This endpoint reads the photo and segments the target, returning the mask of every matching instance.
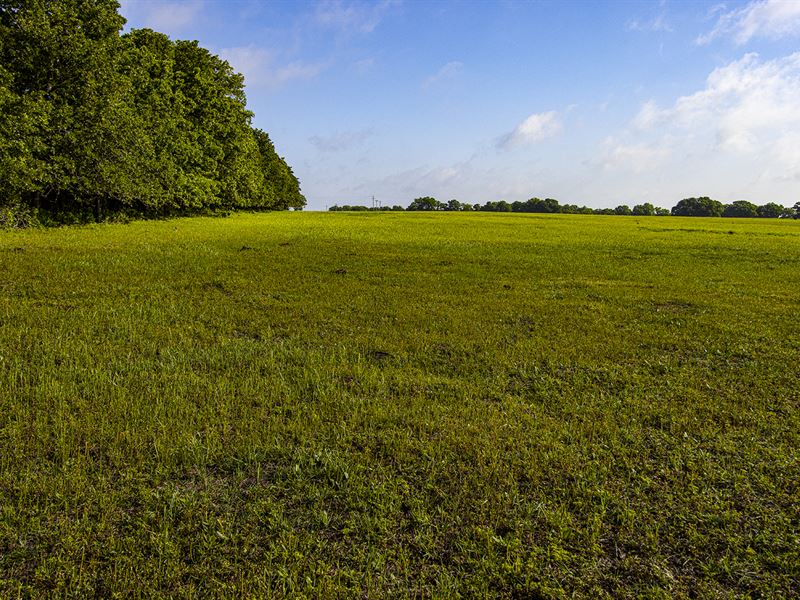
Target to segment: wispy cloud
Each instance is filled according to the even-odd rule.
[[[179,0],[163,1],[123,0],[121,4],[121,12],[125,17],[135,16],[144,26],[173,35],[178,34],[194,24],[201,18],[205,5],[204,0]]]
[[[504,159],[497,164],[485,161],[486,157],[474,155],[461,160],[438,165],[418,166],[384,174],[375,173],[370,176],[363,176],[359,173],[350,179],[339,176],[329,180],[319,190],[328,201],[342,203],[341,198],[363,198],[374,194],[386,204],[398,203],[405,206],[415,197],[431,195],[443,202],[452,198],[471,203],[503,199],[512,200],[526,198],[536,194],[536,187],[532,186],[532,179],[539,184],[546,179],[547,174],[528,165],[524,173],[518,174]]]
[[[459,61],[450,61],[443,66],[434,74],[425,79],[422,84],[423,89],[427,89],[437,84],[454,79],[456,77],[463,71],[464,65]]]
[[[662,12],[652,19],[648,20],[630,20],[626,25],[626,30],[630,31],[645,32],[672,32],[673,30],[667,19],[666,14]]]
[[[422,195],[432,195],[437,196],[441,199],[447,196],[452,197],[459,192],[459,184],[469,181],[473,181],[474,169],[469,160],[452,164],[432,167],[418,167],[387,175],[372,185],[381,189],[396,190],[402,193],[408,199]]]
[[[361,59],[357,61],[353,64],[353,67],[358,74],[363,74],[367,73],[372,70],[376,63],[376,59],[373,57],[366,57],[368,58]]]
[[[796,131],[785,134],[776,142],[772,148],[772,155],[776,161],[781,171],[779,178],[790,179],[800,181],[800,131]]]
[[[660,121],[664,118],[665,114],[664,110],[659,107],[655,101],[649,100],[643,104],[633,121],[634,127],[639,130],[648,130],[655,126]]]
[[[786,57],[763,62],[757,54],[750,53],[738,60],[716,69],[708,76],[705,88],[693,94],[678,98],[671,107],[661,108],[651,101],[644,104],[634,121],[640,128],[646,129],[657,125],[690,131],[712,128],[719,148],[742,152],[761,150],[764,142],[800,127],[800,56],[800,52]]]
[[[605,169],[623,169],[638,173],[650,170],[662,164],[671,155],[671,150],[663,143],[656,145],[642,142],[634,143],[621,143],[612,136],[605,139],[602,145],[602,151],[600,163]]]
[[[671,105],[660,106],[652,100],[644,103],[632,121],[630,130],[605,141],[601,149],[600,163],[605,167],[625,167],[638,171],[654,168],[671,158],[691,156],[694,163],[705,164],[721,159],[749,161],[751,170],[756,163],[768,165],[768,170],[780,172],[780,177],[800,177],[800,96],[800,52],[772,60],[763,60],[756,54],[747,54],[740,59],[718,68],[710,73],[703,88],[691,94],[679,97]]]
[[[382,0],[378,2],[346,2],[342,0],[324,0],[318,5],[313,17],[319,25],[337,29],[344,32],[367,34],[373,32],[391,9],[400,5],[400,0]]]
[[[360,130],[340,132],[326,136],[311,136],[308,141],[321,152],[332,153],[350,149],[359,145],[374,135],[374,131],[370,128]]]
[[[327,65],[326,63],[309,63],[302,61],[294,61],[273,70],[266,80],[274,86],[278,86],[295,79],[304,80],[313,79],[323,71]]]
[[[552,137],[560,133],[563,128],[561,121],[558,115],[554,110],[549,112],[537,113],[532,114],[519,124],[510,132],[500,137],[497,141],[496,145],[498,149],[508,149],[519,146],[539,142]]]
[[[717,39],[730,37],[738,45],[744,44],[754,37],[761,37],[773,39],[800,35],[800,1],[794,0],[756,0],[741,8],[719,14],[717,22],[711,31],[698,37],[696,42],[701,45],[707,44]]]
[[[274,51],[256,46],[251,45],[239,47],[223,48],[218,50],[219,55],[230,63],[233,68],[244,75],[246,84],[253,86],[261,86],[273,88],[279,87],[293,80],[307,80],[312,79],[321,73],[327,65],[321,62],[311,63],[300,61],[292,61],[287,63],[279,64],[277,55]]]

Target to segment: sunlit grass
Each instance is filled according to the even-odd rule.
[[[475,596],[560,597],[793,596],[800,584],[797,364],[800,357],[800,225],[797,221],[516,215],[272,213],[0,234],[0,597],[86,596]]]

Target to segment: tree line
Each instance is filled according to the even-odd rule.
[[[124,23],[117,0],[0,0],[0,210],[7,220],[11,217],[72,222],[91,218],[100,220],[120,215],[154,216],[237,209],[274,209],[301,208],[306,204],[296,176],[277,152],[267,133],[251,126],[253,114],[247,110],[243,78],[228,63],[192,41],[176,41],[148,28],[121,34]]]
[[[687,216],[775,218],[800,218],[800,201],[790,208],[774,203],[768,203],[760,206],[747,201],[737,201],[727,204],[705,197],[683,199],[670,210],[647,203],[638,204],[631,207],[627,205],[620,205],[614,208],[593,208],[571,204],[560,204],[557,200],[550,198],[543,199],[533,198],[526,201],[491,201],[481,204],[462,203],[455,199],[446,202],[441,202],[430,196],[415,198],[407,208],[397,205],[390,207],[369,207],[361,205],[334,205],[327,210],[332,211],[468,211],[528,213],[593,214],[644,216]]]

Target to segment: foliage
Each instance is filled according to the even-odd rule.
[[[549,198],[543,200],[538,198],[532,198],[524,202],[515,202],[513,206],[515,212],[540,213],[556,213],[560,212],[559,202],[555,199]]]
[[[369,207],[362,205],[346,205],[334,205],[328,208],[329,211],[336,212],[342,211],[347,212],[378,212],[401,211],[405,210],[402,206],[398,205],[388,206],[381,206],[377,207],[375,206]]]
[[[746,201],[735,201],[729,205],[725,205],[722,216],[726,217],[747,218],[751,218],[758,217],[759,215],[758,207],[753,203]]]
[[[463,205],[456,199],[452,199],[446,204],[445,210],[453,212],[454,211],[460,211],[465,209],[465,207],[470,205]]]
[[[506,201],[490,201],[487,202],[479,208],[480,211],[489,212],[512,212],[514,207]]]
[[[763,218],[780,218],[784,213],[786,209],[782,206],[778,204],[774,203],[768,203],[758,207],[757,210],[757,216]]]
[[[0,204],[0,229],[18,229],[41,225],[39,217],[36,210],[26,205],[16,201],[17,202]]]
[[[431,197],[422,197],[414,200],[406,210],[413,211],[442,211],[457,212],[470,211],[497,212],[581,214],[636,216],[697,216],[762,217],[769,218],[790,217],[795,215],[795,209],[787,209],[775,203],[770,203],[759,207],[747,201],[736,201],[728,206],[707,197],[684,199],[671,210],[655,206],[651,203],[636,204],[632,209],[626,205],[620,205],[615,208],[592,208],[570,204],[561,205],[557,200],[550,198],[544,200],[532,198],[524,202],[489,201],[482,205],[478,204],[471,205],[454,199],[445,204]],[[333,205],[329,211],[386,211],[387,207],[373,208],[357,205]],[[394,206],[391,210],[404,210],[399,206]]]
[[[632,210],[632,215],[637,216],[654,216],[656,213],[656,209],[653,204],[649,203],[642,203],[644,204],[635,205]]]
[[[430,197],[416,198],[406,210],[413,211],[421,211],[439,210],[455,212],[470,211],[527,213],[560,214],[598,214],[621,215],[641,214],[654,215],[666,215],[670,214],[668,210],[655,207],[651,204],[637,205],[638,212],[634,212],[626,205],[619,206],[615,209],[593,209],[588,207],[571,204],[561,205],[556,199],[550,198],[542,199],[534,197],[526,201],[515,201],[511,203],[504,201],[488,201],[482,205],[476,204],[472,205],[453,200],[443,204]],[[342,210],[339,206],[329,209],[332,210]]]
[[[274,146],[266,133],[255,128],[254,133],[258,149],[258,155],[260,159],[261,172],[264,176],[264,182],[273,198],[270,208],[283,209],[291,208],[300,209],[306,204],[304,196],[300,192],[299,181],[286,161],[276,153]]]
[[[408,207],[407,210],[412,211],[432,211],[443,210],[443,205],[433,197],[426,196],[414,199]]]
[[[251,128],[252,114],[245,108],[244,79],[225,62],[193,42],[175,41],[148,29],[119,34],[125,20],[118,14],[118,3],[112,0],[0,1],[0,203],[16,206],[20,203],[59,221],[70,215],[101,220],[120,214],[165,214],[218,209],[251,208],[281,209],[305,205],[297,180],[264,133]]]
[[[722,216],[724,208],[722,203],[707,197],[702,197],[696,198],[692,197],[681,200],[676,206],[672,208],[672,215],[677,216],[708,217],[717,217]]]
[[[0,433],[0,598],[639,598],[788,598],[797,596],[800,417],[796,367],[800,354],[796,296],[800,285],[800,227],[792,220],[661,220],[569,216],[423,213],[279,213],[7,232],[0,236]]]
[[[585,206],[581,206],[573,204],[566,204],[560,206],[558,212],[565,214],[595,214],[592,208]]]

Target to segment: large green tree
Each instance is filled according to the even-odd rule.
[[[552,198],[542,199],[535,197],[519,204],[514,212],[545,213],[559,213],[561,208],[558,201]]]
[[[723,216],[726,217],[734,217],[751,218],[759,216],[758,207],[754,204],[750,202],[741,200],[742,201],[736,201],[724,207]]]
[[[671,213],[675,216],[693,216],[716,217],[722,216],[724,208],[722,203],[707,197],[701,197],[697,198],[693,197],[681,200],[677,205],[673,207]]]
[[[782,205],[775,203],[767,203],[757,208],[758,217],[765,218],[780,218],[786,210]]]
[[[256,129],[254,133],[259,157],[259,164],[265,179],[263,191],[264,205],[277,209],[300,209],[305,206],[306,200],[300,190],[299,181],[286,161],[277,154],[274,145],[266,132]]]
[[[620,205],[616,207],[615,206],[614,213],[616,215],[621,215],[626,216],[631,215],[633,214],[631,208],[627,205]]]
[[[120,37],[123,22],[116,0],[0,0],[0,204],[22,204],[57,215],[93,213],[97,219],[118,211],[159,214],[217,208],[301,208],[305,203],[297,179],[264,133],[251,128],[252,113],[247,110],[243,79],[228,63],[193,42],[176,41],[151,30],[135,30]]]
[[[27,145],[29,154],[25,161],[31,166],[21,195],[38,207],[44,202],[57,208],[62,204],[81,202],[96,208],[96,200],[103,195],[125,196],[128,181],[126,163],[132,139],[129,135],[130,115],[123,97],[124,87],[115,68],[115,59],[119,41],[118,32],[125,20],[117,13],[118,3],[110,0],[27,0],[0,3],[0,63],[4,64],[10,75],[7,85],[28,125],[11,132],[6,145]]]
[[[632,214],[636,216],[652,216],[656,214],[656,210],[653,204],[649,203],[642,203],[644,204],[635,205],[632,210]]]
[[[443,206],[441,202],[432,197],[427,196],[425,197],[420,197],[413,200],[406,210],[411,211],[430,211],[443,210]]]

